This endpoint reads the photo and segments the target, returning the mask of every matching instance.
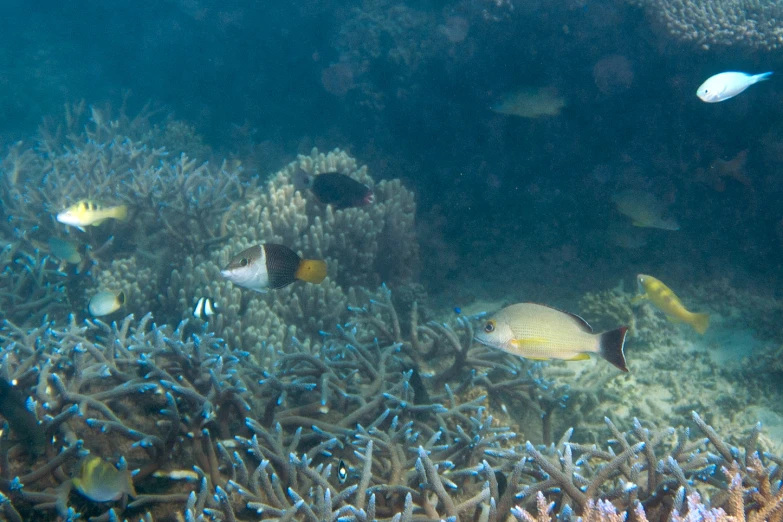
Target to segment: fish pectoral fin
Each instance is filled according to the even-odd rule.
[[[639,294],[631,299],[630,303],[632,304],[630,305],[635,305],[644,300],[648,298],[646,294]]]
[[[546,339],[542,338],[525,338],[521,339],[513,339],[508,343],[515,348],[521,349],[522,348],[539,345],[539,346],[546,343]],[[532,357],[525,357],[529,359],[532,359]],[[545,360],[549,358],[545,358]]]
[[[570,361],[579,361],[586,360],[590,359],[590,358],[589,354],[585,353],[580,353],[575,356],[565,360]]]
[[[91,223],[92,226],[98,226],[102,224],[102,223],[107,220],[104,218],[105,219],[101,219],[94,221],[96,222]]]

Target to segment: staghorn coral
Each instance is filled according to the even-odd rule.
[[[775,50],[783,47],[783,31],[778,22],[783,16],[783,7],[777,1],[751,0],[740,2],[733,0],[723,0],[707,2],[692,0],[631,0],[634,4],[643,6],[654,19],[665,27],[670,34],[679,40],[696,44],[706,50],[713,46],[735,46],[768,51]]]

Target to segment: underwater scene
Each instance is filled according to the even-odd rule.
[[[70,2],[3,0],[0,14],[0,521],[552,522],[783,521],[783,27],[783,2],[774,0],[293,0],[286,2],[187,0]]]

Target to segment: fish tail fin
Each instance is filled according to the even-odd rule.
[[[300,280],[316,284],[321,283],[325,278],[327,274],[327,267],[325,262],[321,260],[302,260],[295,274],[295,277]]]
[[[706,331],[709,325],[709,313],[693,313],[690,323],[691,325],[698,333],[703,335]]]
[[[753,76],[753,83],[755,83],[769,79],[773,73],[774,72],[765,72],[767,73],[758,74]]]
[[[121,291],[117,294],[116,299],[120,306],[124,305],[126,301],[126,296],[124,291]]]
[[[600,356],[621,370],[625,372],[629,371],[627,367],[624,352],[624,345],[628,328],[624,326],[619,328],[602,333],[599,337],[598,346],[598,352]]]
[[[128,206],[123,204],[118,206],[115,211],[114,216],[117,220],[124,221],[128,219]]]

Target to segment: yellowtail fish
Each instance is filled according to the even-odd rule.
[[[221,272],[222,276],[237,285],[246,288],[260,292],[264,292],[267,288],[276,289],[282,288],[298,280],[317,284],[322,282],[326,276],[326,263],[321,260],[304,260],[291,249],[283,245],[267,243],[251,247],[237,254]]]
[[[83,260],[77,249],[77,245],[73,242],[55,237],[51,237],[48,241],[49,251],[56,257],[62,261],[74,264],[78,264]]]
[[[128,215],[128,210],[126,205],[121,205],[109,207],[104,207],[93,201],[87,200],[82,200],[57,214],[56,218],[58,222],[78,228],[84,232],[86,226],[97,226],[109,219],[126,220]]]
[[[644,299],[648,299],[657,309],[661,311],[671,320],[677,322],[684,322],[690,325],[700,334],[704,334],[709,325],[709,314],[705,313],[694,313],[687,310],[683,305],[675,293],[662,282],[654,277],[648,275],[638,274],[637,279],[640,294],[631,301],[633,305]]]
[[[91,315],[95,317],[101,317],[112,313],[120,309],[125,304],[125,294],[121,291],[117,293],[110,291],[100,291],[91,298],[88,305],[88,309]]]
[[[584,318],[543,305],[528,303],[509,305],[488,319],[475,337],[478,342],[520,357],[535,360],[559,359],[572,361],[589,359],[590,352],[597,354],[624,372],[628,372],[624,352],[624,344],[628,327],[624,326],[606,332],[595,334]]]
[[[84,496],[95,502],[107,502],[119,500],[126,495],[137,497],[130,472],[125,465],[119,470],[115,466],[95,455],[88,455],[82,459],[78,474],[71,479],[74,487]]]

